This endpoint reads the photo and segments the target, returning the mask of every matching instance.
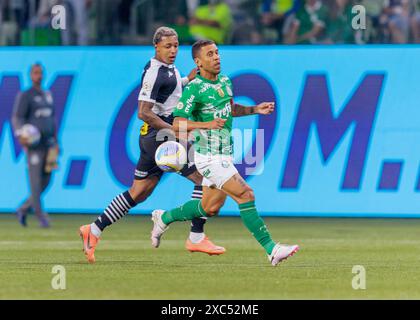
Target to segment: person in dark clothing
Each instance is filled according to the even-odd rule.
[[[32,209],[37,217],[41,227],[49,227],[50,225],[47,213],[43,211],[42,207],[41,196],[49,184],[51,176],[51,171],[56,168],[56,163],[58,152],[58,147],[56,135],[55,115],[52,95],[49,91],[45,91],[41,88],[41,84],[43,76],[43,67],[37,63],[31,66],[30,73],[32,84],[31,88],[20,93],[16,98],[12,118],[12,123],[14,131],[26,154],[29,174],[30,188],[30,195],[17,210],[17,216],[19,221],[23,226],[27,225],[26,221],[27,213]],[[26,124],[30,124],[36,127],[39,131],[41,136],[39,142],[34,145],[30,145],[28,137],[22,134],[22,127]]]

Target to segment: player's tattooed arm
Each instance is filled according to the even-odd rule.
[[[238,104],[234,103],[232,107],[232,116],[235,117],[245,116],[249,115],[258,114],[267,115],[271,114],[274,110],[274,102],[264,102],[254,106],[245,106]]]
[[[139,101],[138,110],[138,118],[142,120],[148,124],[150,126],[158,130],[167,128],[168,129],[172,129],[172,126],[164,121],[155,114],[152,110],[152,109],[154,105],[152,102],[143,101]]]
[[[255,106],[245,106],[238,104],[234,103],[232,107],[232,115],[233,117],[237,117],[251,115],[256,114]]]

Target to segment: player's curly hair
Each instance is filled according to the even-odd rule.
[[[201,39],[201,40],[196,41],[192,46],[192,56],[194,60],[198,55],[198,54],[202,47],[209,45],[215,44],[216,43],[212,40]]]
[[[162,40],[162,37],[166,37],[173,36],[179,37],[178,36],[177,32],[173,29],[168,27],[162,26],[163,27],[159,27],[155,32],[153,38],[153,43],[154,45],[158,43]]]

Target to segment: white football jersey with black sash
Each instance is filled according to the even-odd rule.
[[[144,69],[141,82],[141,88],[138,97],[138,101],[145,101],[154,103],[153,112],[160,116],[166,117],[172,114],[172,112],[182,94],[182,86],[189,82],[186,78],[182,79],[179,72],[174,64],[169,65],[152,58],[147,64]]]

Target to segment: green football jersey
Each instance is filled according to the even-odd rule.
[[[195,138],[194,147],[196,151],[202,154],[214,154],[233,155],[233,141],[231,133],[232,127],[232,109],[233,97],[232,84],[229,78],[220,74],[217,80],[213,81],[209,80],[198,75],[183,90],[182,96],[173,112],[173,116],[186,118],[192,121],[203,122],[209,122],[217,118],[226,119],[223,129],[203,130],[195,130],[194,134]]]

